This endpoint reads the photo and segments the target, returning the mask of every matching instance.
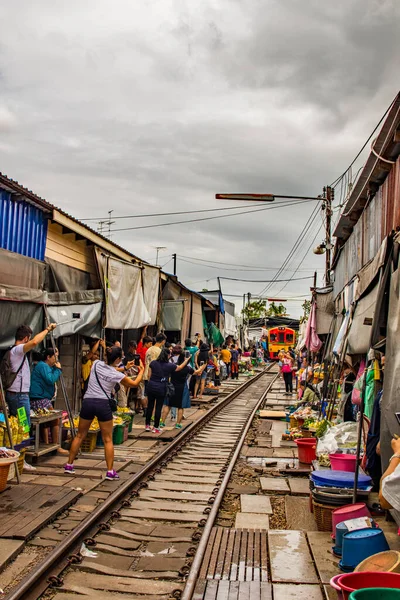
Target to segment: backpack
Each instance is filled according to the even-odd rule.
[[[26,353],[19,367],[15,373],[12,369],[11,362],[11,350],[16,346],[11,346],[6,352],[0,364],[0,375],[4,391],[7,391],[11,387],[18,375],[23,366],[26,359]]]

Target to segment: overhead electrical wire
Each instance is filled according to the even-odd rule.
[[[145,229],[166,226],[204,221],[237,216],[240,215],[248,214],[281,208],[283,204],[279,203],[269,206],[263,208],[249,211],[243,211],[233,214],[216,215],[216,216],[200,218],[174,222],[153,224],[149,225],[124,228],[116,229],[112,230],[112,233]],[[298,202],[283,203],[285,207],[289,206],[293,206],[299,204],[303,204],[307,200],[296,201]]]
[[[262,283],[279,282],[298,281],[303,280],[312,279],[312,276],[304,277],[293,279],[294,278],[289,279],[271,280],[250,280],[237,278],[233,278],[222,276],[220,276],[219,279],[224,280],[236,281],[240,282],[249,283]]]
[[[348,168],[332,183],[331,182],[331,187],[336,187],[341,180],[351,168],[357,160],[364,150],[372,138],[376,131],[384,120],[396,101],[397,95],[385,112],[376,126],[356,156],[350,164]]]
[[[215,261],[203,259],[199,259],[195,257],[190,257],[178,254],[177,253],[177,257],[184,262],[187,262],[193,264],[199,264],[191,261],[198,261],[201,263],[205,263],[204,266],[209,267],[213,265],[219,265],[221,266],[213,266],[213,268],[225,270],[242,270],[241,268],[252,271],[274,271],[278,270],[278,267],[264,267],[245,265],[240,264],[236,265],[233,263],[228,263],[221,261]],[[221,265],[228,265],[230,267],[234,267],[234,269],[227,268]],[[201,264],[197,266],[202,266]]]
[[[205,209],[186,211],[170,212],[160,213],[142,214],[128,215],[116,216],[112,216],[112,220],[128,219],[133,218],[142,218],[164,216],[176,215],[198,213],[234,210],[242,207],[236,206],[231,207],[225,207]],[[90,218],[80,219],[82,221],[97,221],[104,220],[106,217],[99,217],[95,218],[94,217]],[[259,208],[259,203],[249,205],[248,204],[246,208],[256,207],[257,205]]]
[[[289,264],[296,252],[301,243],[304,241],[304,237],[307,233],[315,220],[318,213],[319,207],[317,204],[314,208],[294,244],[288,255],[285,260],[281,266],[278,270],[272,282],[263,288],[263,290],[258,294],[261,296],[267,292],[272,286],[272,285],[281,274],[286,268]]]
[[[179,262],[195,265],[200,267],[210,268],[225,271],[246,271],[255,272],[270,271],[274,271],[277,269],[271,267],[262,269],[242,268],[238,267],[232,268],[213,265],[204,264],[200,264],[193,261],[182,258],[180,255],[177,255],[177,258],[179,258]],[[303,269],[306,271],[314,271],[311,269]]]

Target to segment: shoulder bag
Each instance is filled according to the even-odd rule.
[[[105,395],[108,400],[111,411],[114,412],[116,411],[118,406],[117,404],[117,400],[113,397],[108,395],[100,382],[95,365],[94,367],[93,367],[96,379],[99,386]]]

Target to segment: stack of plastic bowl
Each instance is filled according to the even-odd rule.
[[[389,546],[382,530],[377,529],[366,528],[348,532],[343,535],[342,558],[339,564],[340,569],[346,573],[354,571],[358,564],[368,557],[380,552],[389,550]]]
[[[332,530],[334,536],[336,527],[341,522],[355,519],[365,517],[371,518],[370,513],[365,503],[356,503],[354,504],[349,504],[342,506],[334,511],[332,514]]]
[[[337,575],[330,582],[331,587],[337,591],[338,599],[343,600],[348,600],[353,592],[367,588],[369,589],[379,585],[379,588],[388,590],[393,588],[400,589],[400,575],[391,573],[367,572],[361,573],[353,573]]]
[[[344,521],[337,524],[335,530],[335,536],[331,535],[335,541],[335,545],[332,548],[333,554],[338,557],[342,556],[343,537],[349,530],[347,524],[346,526],[347,520],[345,523]],[[369,519],[372,528],[376,528],[376,525],[370,517]],[[363,528],[364,528],[368,525],[365,524]]]

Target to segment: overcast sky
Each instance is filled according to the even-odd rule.
[[[77,218],[103,217],[112,209],[113,216],[171,212],[232,206],[235,202],[214,200],[215,192],[241,192],[316,195],[344,171],[375,126],[399,89],[399,1],[391,0],[337,0],[333,3],[316,0],[143,0],[139,2],[100,0],[16,0],[0,4],[0,170]],[[229,263],[226,269],[197,266],[178,259],[178,277],[192,289],[216,289],[218,276],[265,280],[277,272],[240,270],[231,264],[275,269],[281,265],[314,207],[312,203],[251,214],[160,228],[115,232],[112,239],[144,259],[155,262],[155,245],[168,248],[159,252],[162,266],[173,254]],[[308,253],[298,272],[294,273],[315,236],[317,245],[325,236],[318,233],[319,217],[281,278],[310,276],[318,268],[318,282],[322,284],[324,258]],[[215,214],[118,220],[113,229],[219,215]],[[226,294],[260,293],[266,284],[221,281]],[[284,298],[307,295],[311,281],[291,281],[279,295]],[[300,313],[300,303],[290,300],[287,305],[292,316]],[[266,294],[276,296],[285,283],[275,284]],[[238,211],[253,209],[238,202]],[[170,261],[164,270],[173,269]]]

